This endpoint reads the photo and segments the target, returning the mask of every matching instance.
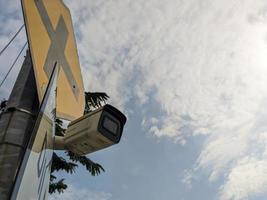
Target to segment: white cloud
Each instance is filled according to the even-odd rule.
[[[209,180],[214,181],[226,174],[228,177],[223,184],[222,197],[237,199],[258,193],[265,192],[265,181],[259,181],[257,185],[245,192],[251,183],[240,178],[240,190],[231,190],[231,185],[239,183],[231,177],[239,175],[238,170],[245,170],[239,163],[252,153],[249,165],[258,166],[257,156],[261,156],[267,152],[265,147],[259,148],[257,139],[266,129],[259,115],[267,96],[266,84],[267,63],[266,58],[267,53],[266,38],[266,6],[263,0],[253,1],[195,1],[160,1],[156,0],[142,1],[127,1],[123,0],[90,2],[82,0],[78,3],[70,2],[75,17],[80,38],[79,47],[84,73],[89,75],[85,78],[86,88],[90,90],[103,90],[108,92],[116,104],[123,107],[134,97],[137,104],[149,107],[151,103],[159,105],[160,114],[152,114],[157,120],[149,120],[148,116],[144,116],[143,124],[151,132],[158,137],[168,137],[185,144],[186,138],[201,134],[206,135],[207,139],[195,164],[194,171],[205,170],[210,174]],[[254,176],[251,171],[252,180],[256,183],[259,176]],[[183,131],[185,127],[190,127],[191,131]]]
[[[263,160],[259,160],[255,158],[245,157],[236,164],[231,170],[227,178],[226,184],[222,187],[221,196],[221,200],[228,199],[234,199],[238,200],[249,199],[256,195],[261,194],[261,192],[266,190],[267,184],[267,176],[266,178],[267,170],[267,162],[266,158]]]
[[[112,196],[110,193],[108,193],[100,191],[93,191],[83,188],[78,188],[71,185],[70,185],[66,191],[64,193],[60,194],[57,193],[50,196],[49,197],[50,200],[62,200],[60,199],[69,200],[90,200],[110,200]]]

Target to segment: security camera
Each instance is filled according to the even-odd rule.
[[[55,150],[62,150],[67,149],[79,155],[85,155],[105,148],[115,144],[119,143],[122,135],[123,129],[127,119],[124,114],[114,107],[108,104],[71,122],[67,128],[66,133],[64,137],[60,137],[56,136],[55,141]]]

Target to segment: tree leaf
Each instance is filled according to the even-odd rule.
[[[105,104],[106,104],[106,102],[109,98],[109,97],[106,93],[102,92],[85,92],[85,110],[84,112],[85,114],[91,112],[93,107],[93,109],[95,109],[100,107]]]
[[[56,192],[61,193],[65,192],[63,191],[66,190],[68,186],[64,183],[64,179],[62,179],[57,182],[50,182],[49,189],[49,193],[52,194]]]

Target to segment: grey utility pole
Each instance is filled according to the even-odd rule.
[[[21,69],[10,96],[5,111],[0,114],[0,200],[9,200],[12,192],[14,184],[28,144],[36,118],[39,107],[39,102],[37,92],[35,78],[31,58],[29,51],[28,50]]]

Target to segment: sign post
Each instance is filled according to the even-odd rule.
[[[23,161],[20,168],[17,176],[16,181],[12,194],[11,199],[14,200],[42,200],[47,199],[49,188],[49,180],[51,168],[53,151],[53,146],[55,134],[55,126],[56,94],[56,90],[58,78],[58,68],[59,67],[55,66],[52,72],[51,77],[40,108],[32,134],[25,153]]]

